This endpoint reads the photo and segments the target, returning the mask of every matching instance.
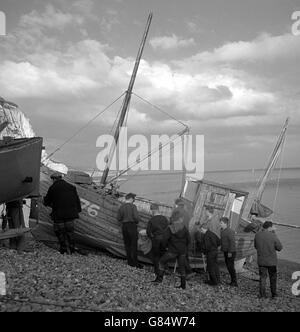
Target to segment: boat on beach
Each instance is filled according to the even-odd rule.
[[[112,152],[108,159],[106,167],[103,173],[100,186],[94,183],[92,178],[87,174],[75,172],[70,172],[65,176],[65,180],[76,186],[82,205],[82,212],[75,225],[76,243],[80,247],[100,250],[106,250],[116,256],[125,258],[126,254],[122,235],[121,226],[117,220],[117,212],[125,199],[126,193],[111,190],[110,186],[117,178],[109,179],[109,169]],[[186,207],[193,216],[190,225],[191,234],[195,233],[195,224],[205,218],[205,210],[208,206],[215,209],[210,228],[220,236],[219,221],[220,216],[228,216],[231,221],[231,226],[237,233],[236,239],[237,245],[237,259],[242,260],[254,254],[254,233],[245,232],[240,222],[247,202],[248,193],[241,190],[203,180],[195,180],[186,176],[180,197],[184,200]],[[33,204],[34,213],[37,217],[37,221],[31,220],[32,233],[36,239],[53,246],[58,242],[53,232],[53,223],[50,217],[51,209],[44,207],[41,201]],[[153,14],[150,14],[129,85],[127,89],[115,134],[115,141],[118,142],[120,130],[127,115],[134,84]],[[155,202],[146,198],[137,197],[135,201],[140,217],[139,230],[145,229],[151,216],[150,207],[152,203],[158,203],[161,214],[167,217],[171,216],[174,207],[160,202]],[[52,183],[50,176],[54,172],[43,166],[41,173],[40,192],[44,196]],[[197,251],[197,247],[193,244],[190,254],[191,266],[196,267],[202,267],[205,263],[201,254]],[[150,263],[150,252],[151,246],[144,246],[140,238],[139,261]],[[186,128],[180,135],[186,134]],[[124,171],[117,176],[123,175]],[[224,257],[220,254],[220,259]]]
[[[39,191],[40,168],[42,147],[42,138],[15,139],[7,138],[0,141],[0,204],[9,202],[32,196],[39,196]]]
[[[100,183],[96,183],[90,175],[80,171],[69,171],[64,179],[76,187],[82,204],[82,212],[79,219],[75,223],[75,233],[77,247],[92,250],[105,250],[118,257],[125,258],[126,255],[120,223],[117,220],[117,211],[124,202],[126,194],[117,190],[114,185],[119,178],[126,170],[110,177],[110,164],[114,151],[111,151]],[[196,225],[204,220],[207,207],[213,208],[214,213],[210,223],[210,229],[220,236],[219,220],[221,216],[229,217],[231,228],[236,232],[237,260],[243,263],[246,258],[255,255],[254,240],[255,232],[248,227],[251,223],[249,217],[254,201],[249,198],[249,193],[240,189],[208,181],[204,179],[197,179],[185,175],[180,195],[192,217],[190,224],[190,234],[194,234]],[[50,216],[51,210],[43,205],[41,197],[37,199],[32,199],[30,226],[33,236],[39,241],[53,247],[58,246],[58,242],[53,230],[53,222]],[[140,62],[148,34],[152,18],[150,13],[131,78],[118,119],[114,137],[117,144],[120,137],[120,131],[127,117],[133,89]],[[160,213],[169,219],[175,206],[141,197],[137,197],[135,201],[141,220],[138,226],[140,231],[146,229],[148,221],[152,216],[150,208],[152,203],[158,204]],[[40,176],[40,195],[45,196],[52,183],[51,176],[54,170],[48,166],[46,161],[51,158],[53,153],[48,158],[43,160],[44,165],[41,169]],[[139,241],[139,261],[151,264],[150,254],[151,244],[141,237]],[[282,141],[276,147],[276,154],[272,156],[272,162],[262,180],[260,188],[260,195],[255,197],[256,204],[260,204],[265,183],[278,158],[278,152],[282,146]],[[203,256],[198,250],[194,242],[190,249],[190,262],[192,267],[197,268],[205,266]],[[186,126],[180,134],[182,137],[189,130]],[[220,259],[225,259],[220,251]]]
[[[0,122],[0,204],[9,202],[31,196],[39,196],[39,190],[40,168],[41,163],[42,147],[43,139],[38,137],[26,138],[14,138],[12,133],[10,131],[10,125],[9,121]],[[0,98],[0,112],[3,113],[3,119],[8,119],[5,112],[9,111],[13,112],[13,108],[18,107],[14,104],[6,101],[2,98]]]

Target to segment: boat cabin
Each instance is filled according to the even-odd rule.
[[[237,231],[249,193],[247,192],[224,185],[204,180],[201,181],[192,179],[187,179],[184,186],[181,196],[185,203],[187,208],[191,211],[193,217],[190,224],[190,230],[193,231],[196,223],[200,224],[204,223],[207,217],[206,213],[206,209],[213,211],[213,216],[209,223],[209,228],[219,236],[220,236],[220,230],[219,221],[221,217],[228,217],[230,221],[230,226],[233,230]]]

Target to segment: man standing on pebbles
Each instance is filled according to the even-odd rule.
[[[135,199],[136,195],[132,193],[130,193],[125,196],[126,202],[119,208],[117,216],[117,220],[122,223],[122,230],[125,248],[127,256],[128,265],[133,267],[142,268],[144,267],[138,263],[138,254],[137,256],[138,248],[138,235],[137,226],[140,220],[138,213],[137,208],[134,204]]]
[[[235,268],[236,248],[235,233],[229,226],[229,220],[227,217],[223,217],[220,219],[221,235],[221,249],[224,254],[224,255],[226,266],[231,277],[231,281],[230,286],[236,287],[238,286],[237,281],[236,271]]]
[[[282,251],[283,247],[281,243],[275,233],[275,230],[271,221],[266,221],[263,225],[263,230],[257,233],[255,237],[255,247],[257,251],[257,256],[259,269],[260,279],[260,291],[259,298],[266,298],[266,285],[267,277],[269,274],[271,293],[273,298],[277,297],[277,266],[278,262],[277,257],[277,251]]]
[[[74,229],[74,220],[79,218],[79,214],[81,211],[81,204],[76,187],[68,183],[62,179],[62,175],[59,173],[55,173],[50,176],[54,183],[49,189],[47,194],[44,198],[44,205],[52,208],[51,216],[54,222],[54,231],[59,241],[61,254],[72,254],[75,252]]]
[[[199,231],[196,232],[196,241],[198,242],[202,252],[206,255],[207,265],[207,270],[209,275],[209,279],[205,283],[211,286],[218,286],[220,283],[220,273],[218,261],[218,249],[221,244],[219,237],[213,232],[209,229],[209,225],[206,223],[198,226]]]

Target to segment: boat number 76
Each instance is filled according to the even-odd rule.
[[[82,198],[80,199],[82,206],[82,210],[87,210],[88,214],[92,217],[94,217],[94,218],[98,216],[98,212],[100,209],[101,208],[97,205],[93,204],[90,202]]]

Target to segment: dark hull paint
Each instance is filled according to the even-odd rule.
[[[6,143],[0,140],[0,203],[2,203],[20,199],[32,195],[37,195],[39,190],[40,166],[42,147],[42,138],[32,138],[30,139],[15,139]],[[23,181],[27,178],[32,178],[32,182],[24,183]]]

